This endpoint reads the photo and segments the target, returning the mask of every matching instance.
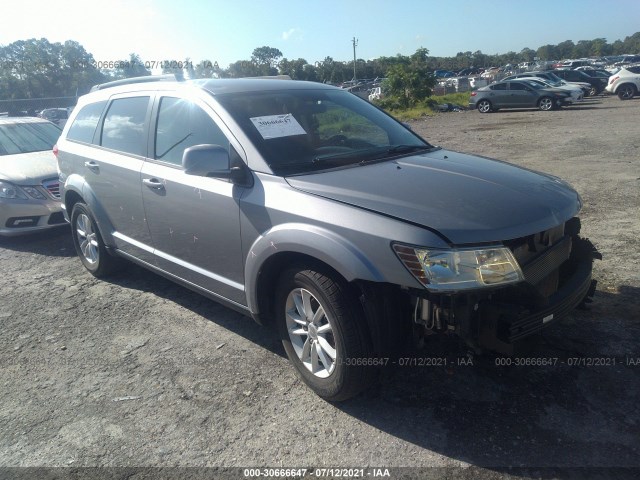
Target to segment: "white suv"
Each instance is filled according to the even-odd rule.
[[[605,90],[610,93],[615,94],[622,100],[627,100],[633,98],[640,90],[640,65],[635,65],[622,68],[615,74],[610,77],[608,84]]]

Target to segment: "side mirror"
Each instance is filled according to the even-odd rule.
[[[230,178],[232,171],[230,167],[230,158],[227,150],[218,145],[206,144],[192,146],[184,150],[182,161],[182,165],[186,174],[199,176],[219,178]]]

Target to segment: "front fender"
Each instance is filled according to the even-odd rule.
[[[106,212],[97,200],[95,194],[91,188],[86,182],[82,176],[73,174],[67,177],[64,182],[63,202],[70,221],[72,212],[69,208],[69,203],[72,196],[71,192],[77,194],[88,207],[92,213],[97,224],[101,235],[107,247],[115,247],[115,241],[112,235],[114,228]]]
[[[285,252],[290,253],[303,254],[314,258],[328,265],[349,281],[360,279],[376,282],[385,282],[384,276],[361,250],[349,240],[321,227],[297,223],[279,225],[272,228],[256,239],[249,249],[244,269],[248,307],[252,313],[259,313],[257,293],[259,272],[264,264],[274,255]]]

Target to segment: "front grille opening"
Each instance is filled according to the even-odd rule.
[[[46,189],[51,196],[52,197],[56,199],[60,199],[60,185],[58,179],[53,179],[51,180],[47,180],[42,182],[43,187]]]

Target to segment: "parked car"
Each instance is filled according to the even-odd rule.
[[[451,71],[445,70],[435,70],[433,75],[437,78],[446,78],[455,77],[456,73]]]
[[[607,79],[590,76],[585,72],[577,70],[570,70],[556,70],[553,72],[555,75],[568,82],[583,82],[591,85],[589,96],[593,96],[598,95],[603,92],[607,84]]]
[[[538,77],[523,77],[518,77],[518,80],[525,80],[539,84],[542,88],[556,88],[567,91],[570,95],[566,102],[571,104],[579,102],[583,100],[584,96],[582,89],[575,85],[565,84],[555,84],[544,78]]]
[[[581,88],[585,97],[588,96],[591,90],[591,84],[584,82],[569,82],[560,78],[551,71],[534,71],[530,72],[526,72],[508,76],[502,80],[509,80],[527,77],[538,77],[547,81],[555,87],[559,87],[565,85],[573,85]]]
[[[627,100],[632,98],[637,95],[640,90],[640,65],[636,65],[622,68],[615,74],[610,77],[606,90],[609,93],[616,94],[622,100]]]
[[[564,69],[562,68],[570,69],[574,69],[578,67],[586,66],[591,64],[591,61],[585,60],[566,60],[564,61],[556,64],[554,68],[559,69]]]
[[[487,113],[504,108],[538,108],[545,111],[553,110],[570,103],[570,93],[564,90],[542,86],[538,83],[529,81],[525,80],[495,82],[495,83],[472,92],[469,101],[469,108],[473,109],[477,108],[480,113]]]
[[[50,152],[61,132],[57,126],[48,121],[33,117],[0,117],[0,236],[14,236],[47,229],[66,223],[61,211],[58,176],[55,156]]]
[[[38,115],[38,117],[43,118],[57,125],[62,128],[65,124],[68,118],[69,112],[67,108],[49,108],[41,111]]]
[[[321,397],[331,400],[347,399],[370,385],[391,350],[412,332],[459,335],[472,346],[507,352],[519,340],[554,322],[593,295],[592,268],[594,245],[579,237],[581,198],[568,184],[557,178],[499,161],[448,151],[432,145],[373,105],[341,89],[317,83],[266,79],[228,79],[154,83],[147,77],[104,84],[80,99],[57,145],[64,211],[71,223],[73,241],[83,266],[96,277],[106,276],[127,258],[262,322],[276,324],[287,355],[303,381]],[[555,102],[566,96],[566,92],[551,92]]]

